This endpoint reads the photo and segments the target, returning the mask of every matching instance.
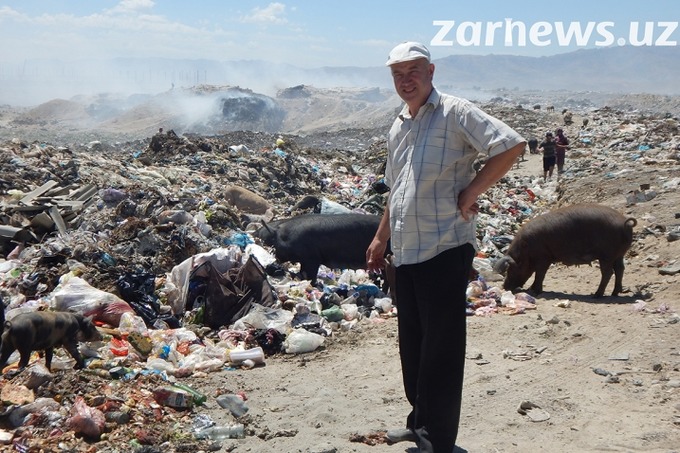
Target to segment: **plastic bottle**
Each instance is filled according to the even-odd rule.
[[[260,347],[257,347],[246,350],[231,350],[229,353],[229,361],[235,364],[239,364],[247,360],[252,360],[256,364],[264,364],[264,350]]]
[[[195,404],[200,405],[204,404],[207,400],[207,396],[197,391],[191,387],[187,385],[179,383],[174,383],[172,386],[178,388],[187,392],[191,395]]]
[[[195,438],[200,439],[221,440],[231,438],[245,438],[244,425],[242,424],[235,424],[230,426],[213,426],[199,430],[195,434]]]
[[[159,404],[179,409],[185,409],[192,408],[194,404],[194,400],[192,394],[189,392],[174,386],[164,386],[153,391],[154,398]]]
[[[358,299],[360,295],[359,292],[354,292],[341,302],[341,305],[348,304],[357,304]]]

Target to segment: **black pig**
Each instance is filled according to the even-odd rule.
[[[589,264],[596,259],[600,262],[601,280],[594,297],[602,297],[612,274],[616,274],[612,296],[618,295],[622,290],[622,281],[624,269],[624,255],[632,244],[633,228],[637,223],[634,218],[627,218],[615,210],[605,206],[594,204],[579,204],[561,208],[535,218],[520,228],[509,247],[507,255],[499,260],[494,267],[497,272],[503,273],[507,272],[504,284],[504,289],[513,291],[522,286],[535,271],[535,279],[529,290],[534,294],[543,292],[543,281],[547,271],[552,263],[560,262],[569,265]]]
[[[306,214],[287,219],[270,222],[254,232],[253,236],[262,240],[264,244],[274,247],[276,259],[282,262],[299,262],[301,266],[301,278],[310,279],[315,285],[319,266],[323,264],[332,268],[366,269],[366,251],[376,233],[381,220],[379,216],[364,214],[347,213],[349,214]]]
[[[45,351],[45,360],[47,369],[50,370],[54,347],[63,346],[76,361],[76,369],[84,368],[84,361],[78,350],[78,341],[95,341],[103,339],[90,318],[86,318],[81,315],[68,312],[59,312],[37,311],[33,312],[20,314],[4,324],[4,331],[2,335],[2,344],[0,348],[0,372],[4,367],[9,357],[16,350],[20,352],[19,370],[24,369],[27,365],[32,351]]]

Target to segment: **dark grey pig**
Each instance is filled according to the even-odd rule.
[[[20,352],[19,370],[27,366],[32,351],[45,351],[45,357],[46,367],[50,370],[54,347],[63,346],[76,361],[76,369],[84,368],[84,361],[78,350],[78,341],[100,341],[102,337],[90,318],[86,318],[81,315],[68,312],[59,312],[37,311],[38,312],[23,313],[4,323],[4,331],[2,335],[2,344],[0,348],[0,371],[4,367],[11,354],[16,350]]]
[[[633,228],[637,223],[634,218],[627,218],[615,210],[605,206],[594,204],[579,204],[558,209],[536,217],[521,227],[510,245],[507,255],[499,260],[494,267],[497,272],[506,273],[504,289],[514,291],[522,286],[535,271],[535,278],[529,290],[536,295],[543,291],[543,281],[550,264],[560,262],[567,265],[589,264],[598,259],[601,272],[601,280],[594,297],[603,296],[611,276],[615,273],[615,284],[611,295],[615,296],[622,291],[622,281],[624,269],[624,255],[632,244]]]
[[[308,214],[268,223],[254,232],[253,236],[262,240],[264,244],[274,247],[277,260],[281,262],[299,262],[301,266],[301,278],[310,279],[315,284],[319,266],[323,264],[331,268],[350,269],[366,269],[366,251],[377,231],[381,218],[374,215],[349,213],[351,214]]]

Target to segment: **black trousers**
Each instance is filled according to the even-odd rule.
[[[399,345],[405,394],[413,409],[407,419],[407,427],[416,430],[420,451],[425,453],[451,453],[455,445],[460,417],[464,372],[466,344],[466,290],[475,252],[471,243],[448,250],[423,263],[403,265],[396,268],[396,284],[395,291],[397,300]]]

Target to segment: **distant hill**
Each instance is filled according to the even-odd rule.
[[[79,94],[122,93],[156,94],[176,88],[188,88],[201,85],[236,86],[274,97],[280,90],[299,85],[313,86],[319,88],[393,88],[389,70],[379,61],[372,67],[335,67],[305,68],[254,60],[225,61],[154,58],[119,58],[110,60],[80,60],[68,62],[55,60],[26,60],[18,69],[6,65],[0,73],[0,104],[31,106],[57,98],[68,99]],[[625,46],[577,51],[546,57],[528,57],[504,55],[455,55],[435,60],[436,68],[435,81],[438,86],[459,90],[472,89],[493,90],[497,89],[619,93],[624,94],[639,93],[680,95],[680,47],[639,47]]]
[[[434,60],[436,68],[435,79],[437,85],[468,89],[477,88],[488,90],[499,89],[588,91],[625,94],[640,93],[680,95],[680,47],[640,47],[624,46],[594,49],[587,49],[546,57],[530,57],[507,55],[454,55]],[[374,67],[327,67],[304,70],[291,67],[285,68],[273,67],[278,71],[299,78],[301,83],[322,87],[344,86],[392,88],[388,69],[378,64]]]
[[[469,55],[450,56],[436,61],[436,80],[440,83],[468,88],[475,86],[487,89],[495,88],[582,91],[597,91],[613,93],[633,93],[680,94],[680,81],[677,76],[680,72],[680,47],[637,47],[625,46],[602,49],[583,50],[547,57],[526,57],[502,55],[475,56]]]

